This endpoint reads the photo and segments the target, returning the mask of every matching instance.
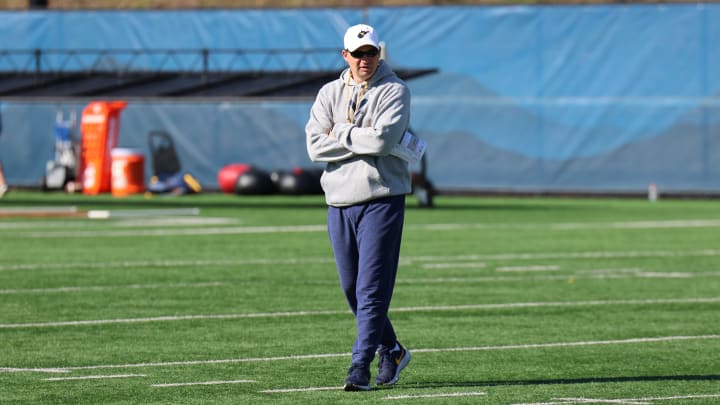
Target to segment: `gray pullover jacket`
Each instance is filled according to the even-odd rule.
[[[327,204],[333,206],[347,206],[383,197],[407,194],[411,191],[410,175],[407,162],[389,154],[393,146],[397,144],[409,126],[410,104],[410,91],[384,61],[380,61],[376,72],[367,83],[356,84],[350,77],[350,69],[345,69],[338,79],[328,83],[321,88],[312,107],[309,120],[306,126],[306,138],[308,154],[312,162],[327,162],[321,181]]]

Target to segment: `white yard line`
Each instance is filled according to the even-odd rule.
[[[645,251],[602,251],[568,252],[528,253],[481,254],[462,255],[450,256],[426,256],[402,257],[400,261],[404,264],[409,264],[417,262],[473,261],[520,260],[576,259],[606,259],[629,258],[666,257],[689,257],[720,256],[720,250],[716,249],[702,249],[698,250],[679,251],[667,250]]]
[[[327,358],[349,357],[352,353],[328,353],[324,354],[292,355],[283,356],[224,359],[177,361],[146,363],[121,364],[105,365],[73,366],[59,368],[60,372],[69,372],[83,370],[110,369],[141,368],[158,367],[170,367],[179,366],[183,367],[197,365],[208,365],[229,364],[263,362],[288,361],[313,360]],[[33,368],[0,368],[0,372],[34,372],[38,370]],[[39,370],[49,370],[47,367]]]
[[[560,266],[556,265],[536,265],[532,266],[507,266],[495,268],[497,272],[531,272],[552,271],[556,271],[560,270]]]
[[[420,353],[438,353],[457,352],[480,351],[514,350],[519,349],[537,349],[567,347],[575,347],[605,345],[632,344],[692,340],[720,339],[720,335],[701,335],[699,336],[675,336],[665,337],[643,338],[597,341],[562,342],[554,343],[526,344],[498,346],[458,347],[460,348],[415,349],[411,352]]]
[[[186,229],[117,230],[77,231],[65,231],[49,230],[38,232],[15,232],[11,234],[0,234],[0,237],[27,238],[90,237],[94,238],[101,237],[173,236],[250,234],[269,233],[291,233],[326,232],[327,228],[325,224],[315,225],[260,226],[252,227],[213,227]],[[566,231],[594,229],[647,229],[720,227],[720,219],[692,219],[690,220],[641,221],[606,222],[594,223],[560,223],[538,224],[509,224],[503,223],[497,224],[487,223],[465,224],[411,224],[406,226],[407,230],[436,231],[446,231],[484,229],[510,229]]]
[[[632,268],[604,268],[586,269],[578,270],[575,274],[608,274],[629,273],[637,273],[642,271],[642,269],[634,267]]]
[[[614,222],[593,224],[591,223],[565,224],[554,224],[554,229],[565,229],[569,230],[580,229],[648,229],[671,228],[691,228],[720,227],[720,220],[716,219],[698,219],[696,220],[676,220],[654,221],[634,221]]]
[[[566,275],[535,275],[531,277],[527,276],[489,276],[467,277],[444,277],[424,278],[398,279],[395,284],[435,284],[458,283],[488,283],[514,281],[523,281],[532,282],[540,280],[567,280],[574,277],[591,279],[602,278],[630,278],[634,276],[625,275],[616,277],[606,276],[592,276],[576,277],[570,273]]]
[[[614,279],[647,278],[674,279],[681,278],[716,277],[720,276],[720,272],[648,272],[638,268],[628,269],[604,269],[600,271],[593,271],[579,270],[575,273],[550,275],[516,276],[487,276],[465,277],[442,277],[402,279],[397,279],[396,284],[435,284],[458,283],[483,283],[517,281],[526,281],[531,282],[545,280]],[[66,286],[50,288],[34,288],[0,289],[0,295],[65,293],[120,290],[125,289],[157,289],[180,288],[195,288],[218,287],[228,285],[223,282],[202,282],[198,283],[139,284],[123,285],[87,286]],[[449,263],[443,268],[454,268],[453,264]]]
[[[178,321],[188,320],[211,319],[236,319],[259,318],[271,318],[286,317],[307,316],[328,315],[347,314],[348,310],[329,310],[327,311],[307,311],[285,312],[257,313],[236,314],[196,315],[187,315],[165,316],[138,318],[129,318],[90,320],[69,321],[14,324],[0,324],[0,329],[12,329],[25,328],[48,327],[74,326],[113,324]]]
[[[450,269],[459,268],[483,268],[487,266],[487,263],[477,262],[460,263],[456,262],[449,263],[433,263],[423,264],[421,268],[428,269],[441,269],[452,268]]]
[[[572,401],[554,400],[547,402],[521,403],[510,404],[513,405],[563,405],[586,404],[588,403],[592,404],[611,403],[625,405],[652,405],[648,402],[620,402],[616,401],[612,402],[605,402],[608,400],[602,400],[598,399],[596,400],[590,399],[587,401]]]
[[[195,288],[216,287],[224,285],[224,283],[218,282],[205,282],[203,283],[179,283],[157,284],[143,284],[121,285],[95,286],[70,286],[50,288],[5,289],[0,289],[0,295],[21,294],[34,294],[55,293],[74,292],[97,291],[102,291],[126,289],[144,289],[187,288]]]
[[[624,339],[568,342],[537,343],[510,345],[443,348],[413,348],[413,352],[420,353],[438,353],[484,351],[536,349],[578,347],[605,345],[638,344],[700,340],[713,340],[720,339],[720,335],[697,335],[693,336],[670,336]],[[312,360],[324,358],[348,357],[352,353],[326,353],[322,354],[311,354],[268,357],[181,361],[146,363],[100,365],[76,366],[70,366],[51,368],[63,372],[83,370],[134,368],[163,367],[199,365],[228,364],[254,362],[292,361],[305,360]],[[48,368],[0,368],[0,372],[47,372]]]
[[[86,231],[82,230],[66,231],[56,231],[52,230],[24,232],[14,232],[10,234],[0,234],[0,237],[6,236],[16,238],[87,238],[120,237],[165,236],[185,236],[218,235],[255,234],[288,233],[327,232],[327,225],[299,225],[297,226],[267,226],[245,227],[217,227],[177,229],[152,229],[102,230]]]
[[[219,266],[233,266],[252,265],[315,264],[334,263],[334,259],[330,257],[324,257],[322,258],[306,258],[300,259],[296,258],[282,259],[263,258],[249,259],[219,259],[197,260],[152,260],[109,262],[82,262],[60,263],[38,263],[12,264],[0,265],[0,271],[10,271],[17,270],[24,271],[47,270],[78,269],[123,269],[128,268],[133,269],[149,267],[162,268],[196,267]]]
[[[664,397],[652,397],[638,398],[639,400],[656,401],[664,401],[682,399],[697,399],[716,398],[720,398],[720,394],[696,394],[694,395],[683,395]]]
[[[56,229],[60,228],[65,230],[72,229],[83,229],[87,230],[94,229],[105,229],[108,227],[132,227],[141,228],[164,227],[202,226],[219,225],[238,225],[242,223],[241,219],[222,217],[186,217],[140,218],[127,218],[113,219],[109,222],[101,221],[81,221],[77,220],[71,221],[42,221],[38,220],[32,221],[24,221],[0,222],[0,231],[11,229],[15,230],[30,229]]]
[[[342,390],[343,388],[341,385],[336,387],[317,387],[295,388],[290,388],[272,389],[257,391],[263,393],[287,393],[306,392],[325,391],[329,391]]]
[[[53,377],[43,379],[46,381],[63,381],[80,380],[103,379],[127,378],[140,377],[144,377],[147,375],[141,374],[119,374],[117,375],[96,375],[86,376],[64,377]]]
[[[182,217],[144,218],[126,218],[112,219],[110,222],[89,220],[77,220],[70,221],[64,220],[44,221],[40,220],[26,221],[0,222],[0,230],[45,229],[49,228],[54,230],[59,228],[64,230],[73,229],[105,229],[108,227],[135,227],[140,228],[163,227],[201,226],[217,225],[238,225],[242,223],[242,220],[236,218],[220,217],[190,217],[184,216]]]
[[[459,397],[480,396],[488,395],[484,392],[456,392],[454,393],[443,393],[427,394],[409,395],[411,394],[403,395],[388,396],[383,399],[390,400],[420,399],[437,398]]]
[[[665,257],[709,257],[720,256],[720,249],[701,249],[685,251],[660,250],[656,251],[608,251],[574,252],[524,253],[518,253],[439,256],[403,256],[400,260],[401,265],[409,266],[418,263],[438,262],[445,266],[453,262],[472,262],[526,260],[573,259],[607,259],[630,258]],[[0,271],[7,271],[20,270],[24,271],[64,269],[106,269],[155,267],[159,268],[176,267],[225,266],[259,265],[310,264],[334,264],[333,257],[317,257],[315,258],[289,258],[285,259],[269,258],[239,259],[178,260],[149,260],[109,262],[39,263],[13,264],[0,264]]]
[[[633,405],[651,405],[651,402],[643,401],[636,399],[612,399],[590,398],[557,398],[558,401],[564,401],[560,403],[567,404],[610,404]]]
[[[653,305],[676,304],[720,303],[720,297],[707,297],[705,298],[674,298],[611,300],[600,300],[556,302],[528,302],[485,304],[476,304],[433,306],[402,307],[392,308],[390,312],[427,312],[524,308],[559,307],[611,306],[626,305]],[[15,329],[90,325],[159,322],[210,319],[234,319],[269,318],[319,316],[348,314],[348,310],[319,310],[313,311],[261,312],[257,313],[180,315],[151,317],[68,321],[0,324],[0,329]]]
[[[674,279],[681,278],[716,277],[720,276],[720,272],[698,272],[694,273],[684,272],[656,272],[637,271],[633,272],[620,272],[616,273],[608,272],[595,274],[589,273],[585,274],[581,273],[559,274],[547,275],[549,274],[517,276],[487,276],[465,277],[444,277],[399,279],[395,282],[398,284],[433,284],[456,283],[486,283],[516,281],[532,282],[539,281],[563,280],[564,281],[588,279],[621,279],[644,278]]]
[[[407,229],[414,230],[448,231],[480,229],[507,229],[530,230],[547,230],[564,231],[581,230],[604,229],[651,229],[674,228],[691,228],[720,227],[720,219],[691,219],[689,220],[640,221],[591,222],[565,223],[514,224],[510,223],[491,223],[457,224],[411,224],[406,226]]]
[[[476,310],[499,309],[530,308],[553,307],[573,307],[596,306],[640,305],[688,304],[703,303],[720,303],[720,297],[714,297],[710,298],[690,298],[674,299],[616,300],[609,300],[605,301],[599,300],[579,301],[557,302],[530,302],[487,304],[472,304],[445,306],[429,306],[407,307],[392,308],[390,312],[426,312],[449,311]]]
[[[694,278],[696,275],[696,273],[678,272],[650,272],[645,271],[636,273],[636,277],[649,278]],[[709,274],[708,272],[704,274]]]
[[[194,382],[176,383],[154,384],[150,385],[153,387],[159,387],[163,388],[168,387],[182,387],[187,386],[210,385],[217,385],[234,384],[253,383],[258,382],[255,380],[230,380],[226,381],[214,381]]]
[[[513,405],[561,405],[584,404],[588,403],[595,404],[602,403],[632,405],[648,405],[660,401],[670,401],[688,399],[699,399],[720,398],[720,394],[699,394],[695,395],[683,395],[663,397],[624,398],[620,399],[583,398],[554,398],[549,402],[520,403],[512,404]]]
[[[66,369],[54,368],[36,368],[32,369],[20,368],[4,367],[0,367],[0,373],[23,372],[29,371],[43,373],[70,373],[71,371]]]

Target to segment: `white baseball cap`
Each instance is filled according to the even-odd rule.
[[[365,45],[370,45],[380,50],[379,38],[373,27],[363,24],[359,24],[351,27],[346,31],[344,38],[344,48],[351,52]]]

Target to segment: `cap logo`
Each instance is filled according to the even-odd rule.
[[[361,30],[358,34],[357,36],[358,38],[362,38],[370,31],[365,30]]]

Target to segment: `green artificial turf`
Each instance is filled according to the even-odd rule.
[[[412,351],[412,361],[395,387],[350,394],[340,389],[348,367],[355,326],[340,290],[325,227],[326,210],[321,196],[246,197],[217,194],[156,198],[71,195],[14,191],[0,201],[0,213],[20,208],[76,207],[73,217],[0,216],[0,403],[226,404],[341,404],[345,403],[518,404],[720,404],[720,202],[707,200],[663,200],[539,198],[479,198],[439,196],[434,209],[420,209],[409,196],[400,267],[390,314],[402,342]],[[110,210],[110,219],[87,219],[86,210]],[[168,215],[171,210],[184,213],[198,207],[199,215]]]

